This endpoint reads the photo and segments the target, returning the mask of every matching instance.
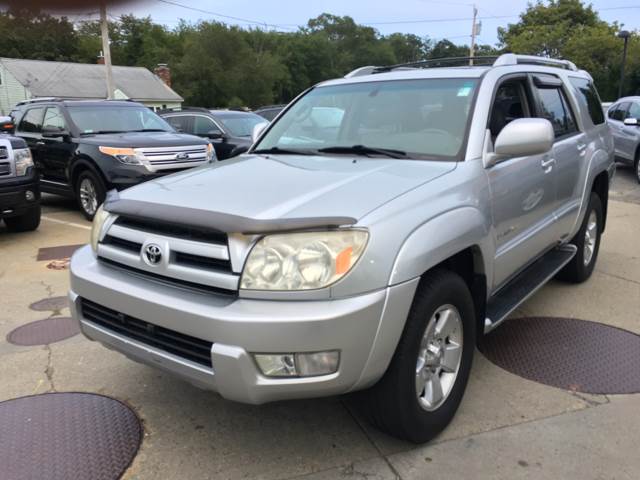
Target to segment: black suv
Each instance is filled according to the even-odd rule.
[[[267,121],[262,117],[250,112],[227,110],[210,110],[203,108],[190,107],[177,111],[164,111],[159,113],[177,130],[210,139],[214,146],[218,159],[223,160],[246,152],[252,143],[252,133],[255,126]]]
[[[16,135],[24,139],[30,148],[41,182],[42,191],[76,198],[83,213],[87,219],[92,219],[98,207],[104,200],[107,191],[114,188],[120,190],[159,176],[211,162],[216,158],[212,144],[202,138],[177,132],[165,121],[145,106],[136,102],[101,100],[92,101],[47,99],[40,101],[33,101],[21,106],[17,115]]]
[[[13,231],[22,231],[35,230],[40,222],[40,196],[38,182],[31,154],[24,140],[5,134],[0,134],[0,219],[4,220],[8,230]]]

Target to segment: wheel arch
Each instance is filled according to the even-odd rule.
[[[70,186],[75,195],[76,187],[76,183],[81,173],[86,170],[90,170],[100,178],[104,183],[106,191],[108,189],[109,183],[100,169],[95,163],[94,161],[87,157],[82,156],[77,158],[69,167],[69,176]]]
[[[599,196],[602,206],[603,219],[601,227],[601,234],[605,231],[608,207],[609,191],[609,176],[607,171],[603,171],[596,176],[592,184],[591,192],[595,193]]]

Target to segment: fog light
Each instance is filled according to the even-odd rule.
[[[35,195],[33,191],[27,190],[25,193],[25,197],[27,201],[31,201],[35,200]]]
[[[339,351],[324,351],[326,352],[304,353],[266,354],[255,354],[254,357],[258,366],[265,376],[274,377],[304,377],[326,375],[337,372],[340,356]]]

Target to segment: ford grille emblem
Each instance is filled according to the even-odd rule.
[[[149,244],[144,247],[144,255],[147,261],[151,265],[158,265],[162,258],[162,251],[160,247],[156,244]]]
[[[188,160],[190,157],[188,153],[180,153],[176,155],[176,159],[179,160]]]

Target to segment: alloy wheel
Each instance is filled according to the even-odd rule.
[[[597,217],[595,210],[591,210],[585,231],[584,250],[583,257],[584,265],[587,266],[591,263],[595,251],[597,239],[598,232]]]
[[[81,205],[83,209],[87,214],[92,215],[96,213],[98,206],[97,194],[95,186],[93,182],[89,178],[85,178],[81,181],[79,189]]]
[[[463,348],[463,328],[462,319],[456,307],[448,304],[438,308],[432,316],[428,323],[422,338],[416,364],[415,377],[416,394],[421,407],[428,411],[433,411],[439,408],[445,401],[453,389],[460,368]]]

